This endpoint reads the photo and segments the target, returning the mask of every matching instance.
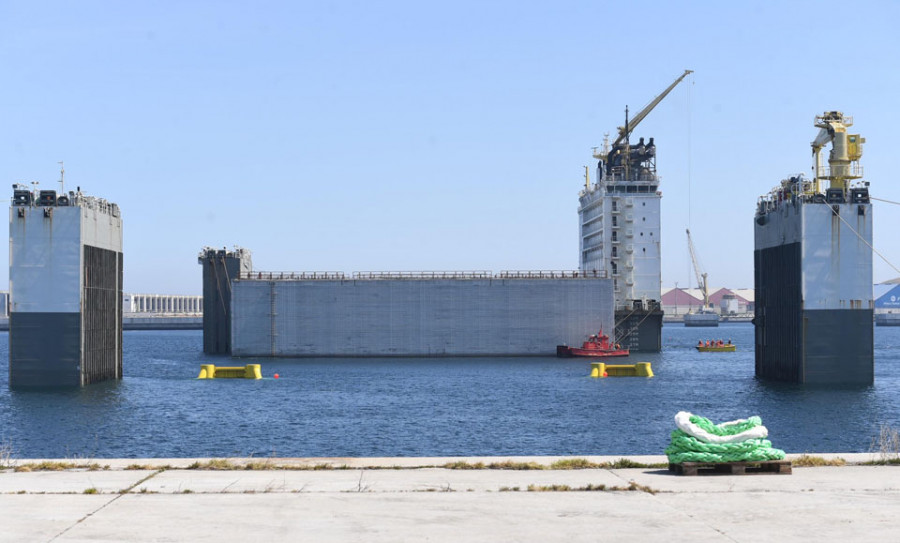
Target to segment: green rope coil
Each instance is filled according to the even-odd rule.
[[[708,419],[697,415],[691,415],[690,421],[709,433],[716,435],[733,435],[741,433],[758,426],[762,424],[760,416],[752,416],[745,420],[728,423],[715,424]]]
[[[766,449],[761,448],[750,452],[734,453],[715,453],[693,452],[669,453],[667,449],[667,455],[670,463],[697,462],[706,463],[729,462],[748,462],[761,461],[780,460],[784,459],[785,455],[784,451],[770,448]]]
[[[734,443],[706,443],[676,428],[671,434],[671,441],[665,451],[670,463],[697,462],[707,463],[782,460],[786,456],[783,450],[773,448],[770,440],[753,438]],[[710,434],[719,435],[734,435],[761,425],[761,417],[754,416],[742,421],[717,425],[702,416],[690,415],[690,421]]]
[[[760,447],[771,448],[772,444],[768,439],[749,439],[742,442],[726,444],[708,443],[703,442],[687,434],[680,430],[674,430],[671,435],[671,442],[670,446],[679,451],[691,451],[715,453],[743,452],[750,451]]]

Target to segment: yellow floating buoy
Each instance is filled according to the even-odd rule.
[[[590,376],[594,378],[608,377],[634,376],[645,377],[654,377],[650,362],[642,362],[634,364],[615,365],[611,365],[600,362],[591,363],[591,372]]]
[[[249,364],[243,367],[219,367],[208,365],[201,365],[201,370],[198,379],[232,378],[255,379],[261,379],[261,364]]]

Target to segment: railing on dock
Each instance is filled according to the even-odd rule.
[[[444,279],[491,279],[493,274],[489,271],[380,271],[376,272],[372,271],[366,271],[362,272],[353,272],[353,278],[360,280],[393,280],[402,279],[421,280]]]
[[[497,274],[495,278],[502,279],[541,279],[545,278],[554,279],[580,279],[607,278],[606,270],[600,270],[580,271],[576,270],[572,271],[556,270],[538,270],[534,271],[502,271]]]
[[[308,280],[346,280],[346,275],[342,272],[325,271],[313,272],[273,272],[263,271],[257,272],[241,272],[239,279],[244,280],[255,280],[276,281],[281,280],[285,281]]]
[[[348,275],[342,272],[268,272],[264,271],[244,272],[240,274],[239,280],[282,281],[308,281],[312,280],[331,281],[358,280],[364,281],[379,280],[438,280],[442,279],[463,280],[506,280],[529,279],[604,279],[609,277],[604,270],[581,271],[577,270],[506,270],[495,273],[488,271],[372,271],[354,272]]]

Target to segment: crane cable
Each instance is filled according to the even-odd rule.
[[[692,136],[692,99],[691,91],[694,84],[694,76],[691,74],[690,84],[687,88],[687,166],[687,231],[691,226],[691,197],[692,162],[691,160],[692,154],[691,150]],[[690,287],[690,279],[692,262],[688,262],[688,287]]]
[[[870,199],[892,204],[896,205],[900,205],[900,202],[897,202],[889,200],[873,197],[870,196]]]
[[[832,214],[838,218],[870,249],[892,268],[900,274],[900,269],[889,261],[889,260],[878,251],[864,238],[833,208],[831,208]],[[869,197],[872,199],[900,205],[899,203]]]

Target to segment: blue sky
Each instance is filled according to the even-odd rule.
[[[900,190],[890,164],[898,119],[899,2],[547,2],[114,2],[29,2],[6,0],[0,3],[0,180],[56,186],[60,159],[65,161],[67,186],[119,203],[125,223],[125,290],[132,292],[198,294],[201,278],[195,256],[204,245],[249,247],[257,269],[279,271],[459,270],[576,269],[578,264],[577,195],[592,148],[623,122],[624,106],[639,110],[687,68],[695,70],[635,131],[634,136],[656,137],[662,196],[663,285],[693,283],[684,231],[688,224],[712,286],[753,287],[753,214],[756,200],[787,175],[810,171],[814,116],[835,108],[855,117],[854,129],[867,139],[862,162],[874,196],[900,202]],[[874,247],[900,267],[900,209],[876,202]],[[900,275],[876,257],[875,281]],[[0,265],[0,285],[7,282],[8,266]]]

